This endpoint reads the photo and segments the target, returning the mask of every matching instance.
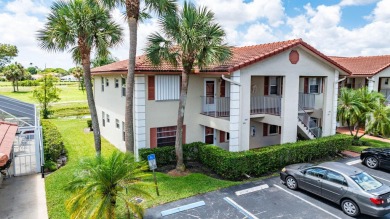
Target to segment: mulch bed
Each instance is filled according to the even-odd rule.
[[[186,167],[186,171],[183,173],[179,173],[175,170],[175,166],[174,164],[170,165],[166,165],[161,167],[158,167],[157,170],[158,172],[162,172],[168,174],[172,176],[184,176],[189,174],[190,173],[199,173],[218,179],[224,179],[218,175],[211,170],[207,167],[198,162],[194,161],[190,161],[192,162],[187,162],[185,163]]]

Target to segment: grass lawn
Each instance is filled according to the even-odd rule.
[[[32,91],[37,87],[25,87],[19,86],[19,92],[13,92],[13,87],[12,87],[10,82],[0,82],[0,95],[2,95],[17,99],[25,102],[32,103],[37,103],[37,102],[32,96]],[[86,101],[86,94],[85,90],[84,92],[78,89],[78,83],[69,83],[65,84],[61,84],[56,86],[61,90],[60,96],[61,100],[60,99],[59,103],[63,102],[76,101]]]
[[[52,122],[57,125],[63,136],[65,147],[67,148],[69,157],[67,165],[46,177],[45,181],[47,202],[49,217],[53,219],[61,219],[70,218],[65,208],[65,201],[69,198],[71,194],[63,189],[71,179],[79,160],[84,157],[93,157],[95,154],[93,144],[93,133],[86,134],[82,131],[86,126],[86,120],[75,120],[53,119]],[[149,207],[164,203],[199,194],[238,184],[238,182],[234,182],[215,179],[201,174],[190,174],[184,177],[172,177],[162,173],[157,173],[157,177],[159,185],[160,197],[156,196],[154,188],[149,188],[149,192],[155,198],[144,202],[145,207]],[[117,149],[103,138],[102,140],[102,152],[103,156],[107,156]],[[151,177],[146,180],[153,182]]]
[[[348,146],[347,150],[353,151],[359,153],[364,149],[369,148],[377,148],[390,147],[390,144],[385,142],[380,141],[366,138],[363,137],[362,140],[367,142],[371,145],[367,146],[354,146],[352,145]]]

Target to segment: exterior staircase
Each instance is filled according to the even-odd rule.
[[[298,119],[297,123],[298,131],[301,135],[307,139],[313,139],[321,137],[321,129],[318,127],[313,127],[313,125],[309,124],[312,122],[309,114],[299,105],[298,114]]]

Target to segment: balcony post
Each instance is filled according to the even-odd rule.
[[[283,86],[283,92],[281,114],[282,119],[283,119],[281,135],[281,143],[296,142],[297,130],[298,114],[299,90],[299,86],[296,85],[299,84],[299,75],[293,74],[286,74],[283,78],[284,81]]]

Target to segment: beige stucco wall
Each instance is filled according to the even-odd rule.
[[[250,149],[262,147],[271,145],[275,145],[280,144],[280,139],[281,135],[279,134],[270,135],[266,136],[263,136],[263,123],[257,122],[252,120],[250,123],[250,127],[252,127],[252,125],[255,129],[255,134],[254,136],[250,136],[250,143],[249,147]]]

